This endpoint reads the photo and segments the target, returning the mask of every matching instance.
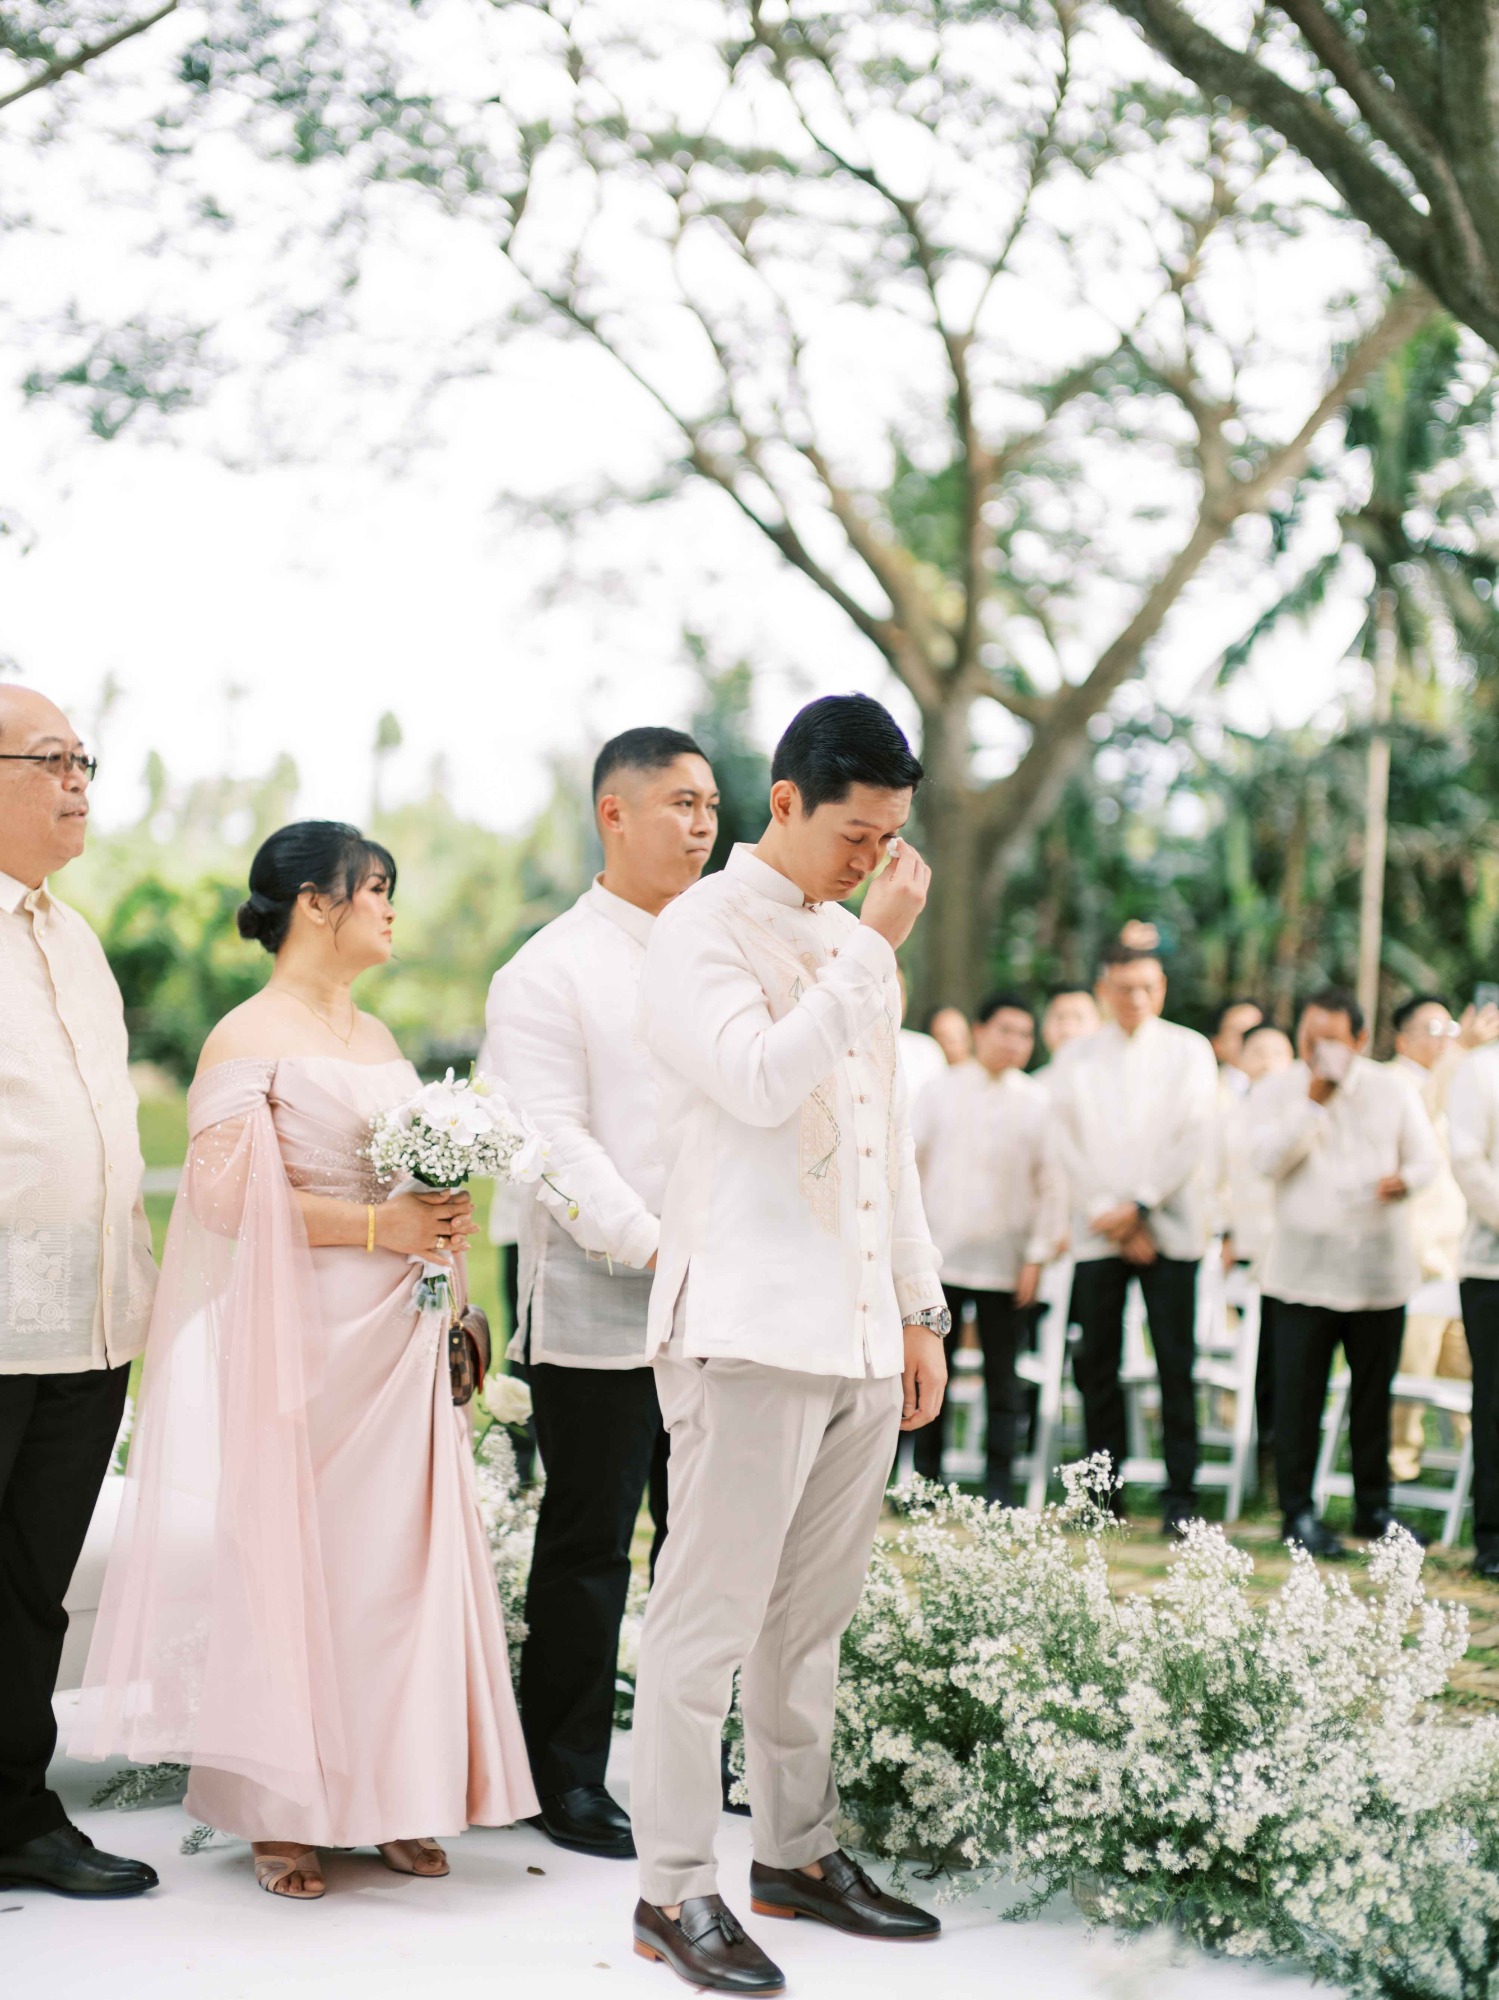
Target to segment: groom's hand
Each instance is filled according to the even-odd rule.
[[[897,950],[905,943],[925,905],[931,879],[931,871],[911,844],[903,839],[898,853],[893,853],[887,864],[870,883],[861,910],[861,922],[879,932]]]
[[[930,1327],[909,1324],[904,1327],[904,1350],[902,1431],[912,1431],[931,1423],[940,1411],[948,1375],[944,1342]]]

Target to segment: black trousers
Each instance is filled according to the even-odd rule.
[[[62,1607],[110,1459],[126,1399],[129,1367],[73,1373],[0,1376],[0,1854],[66,1824],[66,1812],[46,1784],[46,1773],[57,1743],[52,1698],[68,1622]]]
[[[1275,1431],[1275,1316],[1278,1309],[1276,1301],[1262,1294],[1260,1301],[1260,1327],[1255,1386],[1257,1440],[1259,1449],[1264,1452],[1273,1446]]]
[[[1475,1555],[1482,1556],[1499,1555],[1499,1279],[1463,1278],[1460,1289],[1464,1324],[1472,1365],[1473,1512]]]
[[[1193,1377],[1198,1262],[1159,1257],[1151,1266],[1132,1266],[1120,1257],[1085,1261],[1075,1266],[1071,1310],[1082,1336],[1074,1358],[1074,1376],[1083,1401],[1088,1453],[1107,1451],[1118,1470],[1127,1458],[1126,1407],[1120,1380],[1126,1293],[1132,1275],[1140,1279],[1160,1383],[1166,1501],[1188,1503],[1193,1497],[1198,1454],[1196,1400]]]
[[[538,1447],[546,1475],[526,1599],[527,1634],[521,1659],[520,1708],[535,1785],[542,1797],[578,1786],[603,1783],[610,1746],[619,1633],[629,1582],[631,1541],[643,1494],[649,1488],[657,1554],[665,1532],[665,1436],[651,1367],[610,1370],[576,1368],[543,1362],[528,1366]]]
[[[1332,1361],[1338,1345],[1343,1346],[1351,1378],[1349,1422],[1356,1513],[1367,1514],[1389,1506],[1391,1385],[1398,1366],[1404,1328],[1405,1307],[1351,1312],[1276,1300],[1274,1307],[1276,1402],[1275,1432],[1278,1499],[1286,1521],[1312,1509],[1312,1493]]]
[[[956,1328],[967,1305],[972,1302],[983,1356],[987,1412],[986,1497],[1007,1505],[1011,1503],[1011,1482],[1018,1424],[1024,1409],[1024,1387],[1015,1374],[1016,1355],[1027,1324],[1028,1309],[1017,1309],[1013,1292],[969,1289],[949,1284],[943,1288]],[[940,1481],[948,1406],[945,1401],[935,1421],[914,1433],[914,1468],[921,1476]]]

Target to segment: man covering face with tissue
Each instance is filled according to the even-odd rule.
[[[1332,1356],[1341,1343],[1351,1375],[1350,1423],[1355,1499],[1354,1533],[1377,1539],[1391,1522],[1389,1463],[1391,1388],[1399,1357],[1406,1304],[1420,1280],[1406,1200],[1435,1177],[1442,1163],[1438,1140],[1419,1096],[1404,1078],[1364,1057],[1367,1032],[1359,1002],[1348,992],[1330,988],[1303,1008],[1297,1035],[1298,1061],[1261,1084],[1250,1097],[1250,1161],[1274,1186],[1274,1217],[1261,1288],[1274,1303],[1277,1480],[1286,1538],[1322,1556],[1341,1556],[1344,1544],[1314,1513],[1312,1488]]]

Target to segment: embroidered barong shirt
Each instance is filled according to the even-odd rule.
[[[648,1346],[652,1354],[668,1341],[680,1295],[682,1351],[690,1358],[729,1357],[812,1374],[887,1377],[904,1366],[903,1317],[943,1303],[937,1254],[923,1212],[897,1050],[900,1010],[895,955],[886,940],[837,904],[809,904],[791,881],[740,845],[724,870],[689,889],[657,918],[646,952],[641,989],[641,1033],[659,1064],[666,1180]]]
[[[143,1351],[156,1276],[142,1199],[143,1168],[121,995],[98,939],[82,916],[55,898],[45,884],[34,890],[0,872],[0,1374],[68,1373],[121,1365]]]
[[[638,992],[653,917],[595,882],[570,910],[545,927],[493,976],[480,1067],[498,1077],[514,1105],[529,1117],[549,1147],[547,1175],[553,1187],[523,1188],[519,1216],[519,1321],[510,1351],[519,1359],[594,1369],[645,1366],[649,1263],[658,1246],[658,1214],[666,1178],[658,1131],[658,1084],[653,1064],[638,1035]]]

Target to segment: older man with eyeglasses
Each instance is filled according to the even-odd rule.
[[[97,938],[82,917],[53,896],[48,879],[83,851],[94,765],[61,710],[35,690],[0,684],[0,1358],[0,1889],[42,1888],[77,1897],[128,1897],[153,1887],[157,1878],[146,1864],[100,1852],[71,1823],[45,1778],[57,1737],[51,1703],[67,1622],[63,1602],[110,1459],[125,1403],[130,1360],[144,1347],[155,1274],[141,1195],[143,1171],[120,994]]]

